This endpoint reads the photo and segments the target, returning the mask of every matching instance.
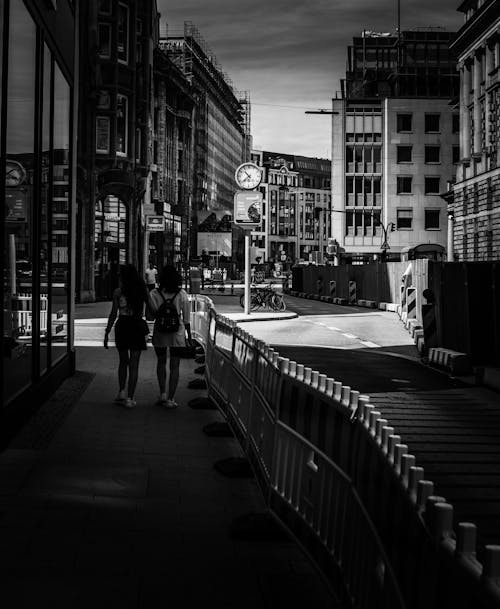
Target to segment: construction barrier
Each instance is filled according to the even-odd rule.
[[[348,298],[349,304],[356,304],[357,300],[357,289],[356,282],[354,281],[349,281],[349,296]]]
[[[331,280],[329,283],[329,288],[331,298],[336,297],[336,282],[335,280]]]
[[[413,319],[417,317],[417,292],[416,288],[412,287],[408,287],[406,290],[406,314],[407,312],[406,319]]]
[[[486,546],[483,565],[476,560],[475,529],[471,523],[458,523],[453,531],[453,508],[444,498],[435,496],[433,483],[425,479],[423,467],[419,467],[396,431],[369,402],[369,398],[323,374],[282,357],[265,343],[257,340],[228,319],[216,314],[204,297],[204,304],[193,304],[193,327],[206,348],[206,368],[209,396],[227,418],[256,474],[269,508],[289,530],[331,581],[342,606],[363,609],[486,609],[500,606],[500,546]],[[203,309],[206,321],[195,319]]]

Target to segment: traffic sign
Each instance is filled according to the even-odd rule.
[[[381,244],[381,249],[384,250],[390,249],[390,247],[387,241],[388,240],[384,241],[382,245]]]
[[[263,196],[261,192],[236,191],[234,198],[234,210],[233,221],[237,226],[250,228],[260,226],[262,218],[262,206]]]

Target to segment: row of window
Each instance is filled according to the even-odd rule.
[[[425,133],[441,133],[441,115],[438,113],[426,113],[424,116],[424,127]],[[397,113],[397,133],[411,133],[413,130],[413,115],[410,113]],[[459,133],[459,115],[455,112],[452,116],[452,133]]]
[[[439,176],[429,176],[424,178],[424,193],[427,195],[439,195],[441,190],[441,181]],[[396,189],[397,194],[413,194],[413,176],[397,176]]]
[[[346,215],[346,236],[376,236],[381,234],[380,217],[380,212],[362,211],[349,211]],[[413,230],[413,210],[410,208],[400,208],[396,210],[396,221],[395,226],[396,230]],[[425,230],[440,230],[440,220],[441,210],[436,208],[429,208],[424,210],[424,226]]]
[[[441,147],[438,145],[426,145],[424,148],[424,161],[426,164],[441,163]],[[397,163],[413,163],[413,145],[397,145],[397,150],[396,159]],[[455,163],[459,161],[459,146],[453,146],[452,151],[452,162]]]

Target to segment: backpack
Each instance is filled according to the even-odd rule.
[[[155,317],[155,327],[158,332],[163,333],[176,333],[180,326],[179,314],[174,303],[175,298],[179,292],[179,289],[172,298],[166,299],[163,295],[160,289],[158,289],[158,293],[162,296],[163,301],[158,310]]]

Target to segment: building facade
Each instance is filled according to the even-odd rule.
[[[77,81],[78,77],[78,1],[61,0],[57,3],[42,3],[29,0],[1,0],[0,5],[0,27],[2,34],[0,65],[1,94],[0,101],[0,155],[2,166],[0,190],[6,212],[0,219],[3,250],[2,264],[3,338],[3,362],[0,379],[3,390],[1,416],[17,419],[41,403],[74,368],[73,332],[74,250],[73,246],[75,201]]]
[[[331,229],[331,165],[330,160],[271,152],[254,150],[251,154],[252,161],[262,168],[263,178],[260,188],[263,195],[263,219],[260,230],[252,231],[252,263],[257,256],[266,262],[278,262],[323,261]]]
[[[186,22],[182,33],[165,33],[161,38],[160,47],[185,76],[190,84],[195,104],[193,123],[193,161],[194,173],[192,187],[190,234],[190,257],[199,257],[204,249],[208,254],[221,255],[239,262],[243,261],[242,241],[238,229],[232,227],[233,201],[236,188],[234,176],[237,166],[250,157],[250,105],[248,95],[235,92],[230,80],[218,64],[214,56],[193,24]]]
[[[446,198],[449,203],[450,233],[450,246],[455,260],[474,261],[489,261],[498,260],[500,256],[500,38],[500,3],[493,0],[469,0],[461,4],[458,10],[464,14],[465,21],[451,47],[457,57],[460,77],[459,107],[460,111],[460,160],[457,167],[456,180]]]
[[[423,244],[434,244],[437,251],[444,251],[447,243],[447,220],[446,205],[439,195],[446,190],[448,181],[452,178],[458,157],[458,113],[453,111],[450,101],[459,86],[453,60],[447,48],[453,34],[439,30],[402,32],[400,37],[364,32],[364,36],[353,39],[353,44],[348,50],[349,65],[341,96],[333,100],[332,131],[332,185],[332,236],[345,250],[345,261],[364,262],[376,259],[398,259],[407,249]]]
[[[145,229],[143,207],[150,190],[152,154],[153,74],[153,51],[158,42],[158,15],[155,0],[91,0],[82,4],[80,24],[80,98],[86,100],[79,121],[77,245],[78,256],[77,271],[77,299],[82,302],[110,298],[114,288],[118,285],[118,266],[128,261],[141,268],[144,264],[144,239]]]
[[[157,48],[154,54],[154,101],[153,124],[153,155],[151,167],[150,198],[143,208],[146,219],[156,215],[157,221],[154,232],[149,229],[150,223],[146,221],[145,245],[146,249],[145,260],[153,262],[159,267],[165,264],[181,265],[190,258],[189,240],[194,168],[193,145],[194,98],[190,84],[184,75],[171,60],[163,49]]]

